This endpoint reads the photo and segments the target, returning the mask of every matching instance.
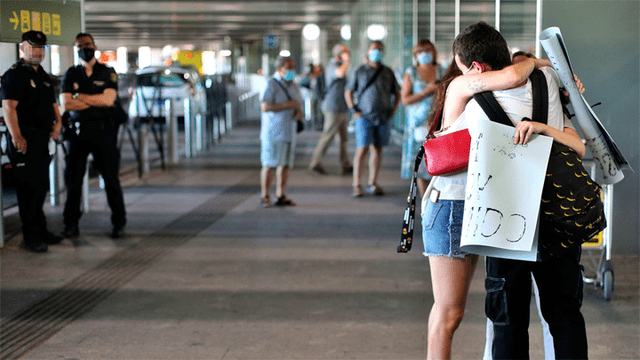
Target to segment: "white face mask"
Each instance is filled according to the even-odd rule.
[[[472,66],[467,69],[467,70],[463,72],[463,76],[470,72],[473,68],[473,64]]]

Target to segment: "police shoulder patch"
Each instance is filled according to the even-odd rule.
[[[113,72],[115,73],[112,73],[110,78],[113,83],[116,83],[117,81],[117,77],[118,79],[117,73]]]

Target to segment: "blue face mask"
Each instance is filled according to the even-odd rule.
[[[283,79],[288,82],[289,82],[293,81],[296,75],[296,72],[293,70],[287,70],[285,75]]]
[[[370,51],[368,57],[371,62],[376,63],[380,62],[383,56],[382,52],[378,49],[374,49]]]
[[[433,61],[433,55],[429,52],[422,52],[418,54],[417,58],[417,62],[420,64],[426,65],[427,64],[431,64]]]

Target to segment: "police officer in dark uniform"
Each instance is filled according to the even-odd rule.
[[[51,234],[47,229],[43,207],[49,185],[49,174],[48,170],[50,161],[49,146],[50,138],[57,139],[61,129],[61,119],[52,80],[40,65],[45,55],[46,35],[38,31],[23,32],[20,48],[21,58],[2,77],[2,106],[4,110],[5,122],[11,136],[8,152],[14,171],[20,218],[22,223],[24,246],[29,251],[39,253],[48,251],[48,244],[58,244],[63,238]]]
[[[83,178],[89,153],[93,153],[93,163],[100,172],[104,181],[108,203],[112,212],[111,220],[113,225],[111,237],[116,239],[122,237],[126,219],[126,215],[122,189],[118,178],[119,170],[120,153],[117,147],[117,134],[118,126],[114,120],[113,109],[117,94],[117,75],[113,69],[97,62],[95,55],[96,46],[92,36],[86,33],[77,34],[75,45],[82,64],[66,70],[62,84],[62,91],[66,111],[70,111],[70,123],[75,125],[75,129],[69,138],[65,177],[67,192],[67,199],[63,213],[65,229],[63,235],[70,238],[79,236],[78,222],[81,216],[80,206]]]

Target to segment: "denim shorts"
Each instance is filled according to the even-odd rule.
[[[423,235],[424,251],[423,255],[428,256],[443,256],[461,258],[471,254],[460,251],[460,243],[462,226],[464,209],[464,200],[439,200],[435,203],[429,200],[422,218]]]
[[[269,141],[261,141],[261,163],[263,167],[270,167],[272,168],[284,166],[289,166],[292,162],[292,144],[287,142]]]
[[[378,126],[374,125],[363,117],[355,119],[356,131],[356,147],[365,147],[370,144],[381,147],[385,146],[389,143],[390,135],[390,128],[388,123],[382,124]]]

